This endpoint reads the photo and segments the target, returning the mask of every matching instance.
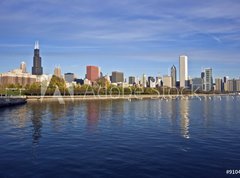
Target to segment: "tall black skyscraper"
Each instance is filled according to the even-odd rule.
[[[41,64],[41,60],[39,46],[38,40],[37,42],[35,42],[34,54],[33,61],[32,74],[35,75],[42,75],[43,73],[43,69]]]

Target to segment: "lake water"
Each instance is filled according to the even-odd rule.
[[[232,169],[240,170],[240,98],[227,96],[222,98],[216,97],[210,98],[206,97],[178,100],[134,100],[130,101],[126,100],[78,101],[73,102],[69,101],[62,105],[57,102],[30,102],[26,105],[0,109],[0,177],[105,177],[201,177],[228,177],[225,170]]]

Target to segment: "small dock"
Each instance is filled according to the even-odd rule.
[[[3,107],[13,106],[25,104],[27,103],[26,97],[17,96],[19,97],[17,97],[9,96],[7,97],[0,97],[0,108]]]

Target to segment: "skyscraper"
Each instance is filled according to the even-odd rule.
[[[35,43],[34,54],[33,61],[32,74],[35,75],[42,75],[43,73],[43,69],[42,67],[40,54],[39,45],[38,41],[36,42]]]
[[[112,72],[112,81],[110,82],[115,83],[123,83],[124,81],[124,76],[123,72],[119,72],[116,71]]]
[[[129,76],[129,84],[131,84],[132,85],[136,83],[136,78],[133,76]]]
[[[153,88],[157,87],[156,86],[156,81],[154,77],[150,76],[148,78],[148,87]]]
[[[222,79],[220,78],[215,78],[215,91],[222,92],[223,86]]]
[[[173,65],[171,69],[172,85],[172,87],[176,87],[177,73],[176,67]]]
[[[59,66],[57,67],[55,67],[54,71],[54,75],[60,78],[62,78],[61,69]]]
[[[142,85],[143,87],[147,87],[147,76],[144,74],[143,73],[142,80]]]
[[[164,75],[163,78],[163,86],[167,87],[172,88],[172,77],[167,75]]]
[[[65,81],[68,83],[72,83],[73,82],[75,78],[74,73],[65,73],[64,76]]]
[[[236,80],[234,79],[229,79],[227,82],[227,91],[230,92],[236,92],[237,88],[236,87]]]
[[[22,73],[26,73],[27,72],[26,69],[26,63],[25,62],[21,62],[20,67],[20,68],[22,71]]]
[[[224,76],[223,81],[223,89],[224,91],[228,91],[228,86],[227,82],[229,79],[229,77],[228,76]]]
[[[181,55],[179,59],[179,73],[180,83],[180,87],[184,87],[183,88],[187,87],[186,82],[188,79],[188,57],[184,55]]]
[[[86,77],[89,81],[93,82],[97,80],[99,77],[100,79],[100,71],[99,67],[95,66],[88,66],[86,67],[87,73]]]
[[[204,80],[204,91],[211,91],[213,87],[213,83],[212,70],[211,68],[207,68],[205,69]]]
[[[191,79],[191,89],[194,91],[202,91],[203,89],[203,79],[201,78],[195,78]]]
[[[236,91],[239,92],[240,92],[240,79],[237,79],[236,82]]]

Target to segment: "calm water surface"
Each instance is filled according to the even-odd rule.
[[[208,177],[226,177],[226,169],[240,169],[240,97],[222,97],[221,101],[218,97],[211,99],[202,97],[201,99],[171,100],[134,100],[130,102],[126,100],[92,101],[84,101],[66,102],[64,106],[54,102],[30,102],[23,106],[0,109],[0,177],[109,177]]]

